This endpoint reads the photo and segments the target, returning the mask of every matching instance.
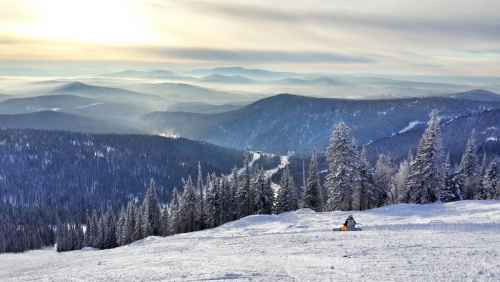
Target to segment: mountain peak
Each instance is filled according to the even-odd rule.
[[[488,90],[480,89],[474,89],[469,91],[453,94],[449,96],[452,98],[463,99],[481,101],[490,101],[494,102],[496,101],[500,101],[500,95],[494,92]]]

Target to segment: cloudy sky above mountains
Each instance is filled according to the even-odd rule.
[[[154,0],[0,0],[0,61],[70,61],[158,63],[170,63],[190,65],[237,65],[266,67],[288,70],[369,73],[471,75],[500,76],[500,2],[496,0],[426,0],[414,1],[400,0],[302,1],[280,0],[272,1],[210,0],[204,1]]]

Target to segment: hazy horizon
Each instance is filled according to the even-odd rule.
[[[207,1],[116,0],[100,1],[96,0],[78,1],[50,0],[46,1],[24,0],[17,1],[1,0],[0,8],[0,71],[4,73],[40,68],[41,65],[68,70],[70,74],[103,73],[120,69],[182,69],[219,66],[240,66],[296,72],[340,74],[377,74],[391,76],[470,76],[497,77],[500,73],[500,45],[498,11],[500,4],[494,0],[468,1],[421,1],[417,4],[412,1],[383,0],[369,3],[365,1],[310,1],[306,4],[300,1],[255,1],[250,4],[244,1],[211,0]]]

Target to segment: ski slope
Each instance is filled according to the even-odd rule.
[[[276,216],[251,216],[214,229],[164,238],[151,237],[128,246],[103,251],[87,250],[59,253],[52,250],[31,251],[23,254],[0,254],[0,281],[220,281],[500,281],[500,201],[463,201],[449,204],[411,205],[405,204],[360,212],[352,212],[358,222],[363,224],[363,232],[331,232],[331,228],[343,222],[349,212],[317,213],[310,210],[301,210]]]

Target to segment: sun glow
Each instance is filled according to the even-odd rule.
[[[69,41],[80,43],[105,44],[140,44],[144,42],[155,42],[155,36],[149,27],[148,19],[139,7],[129,0],[88,0],[84,1],[66,0],[48,0],[44,1],[34,1],[33,5],[36,14],[36,23],[30,32],[33,37],[52,40]]]

